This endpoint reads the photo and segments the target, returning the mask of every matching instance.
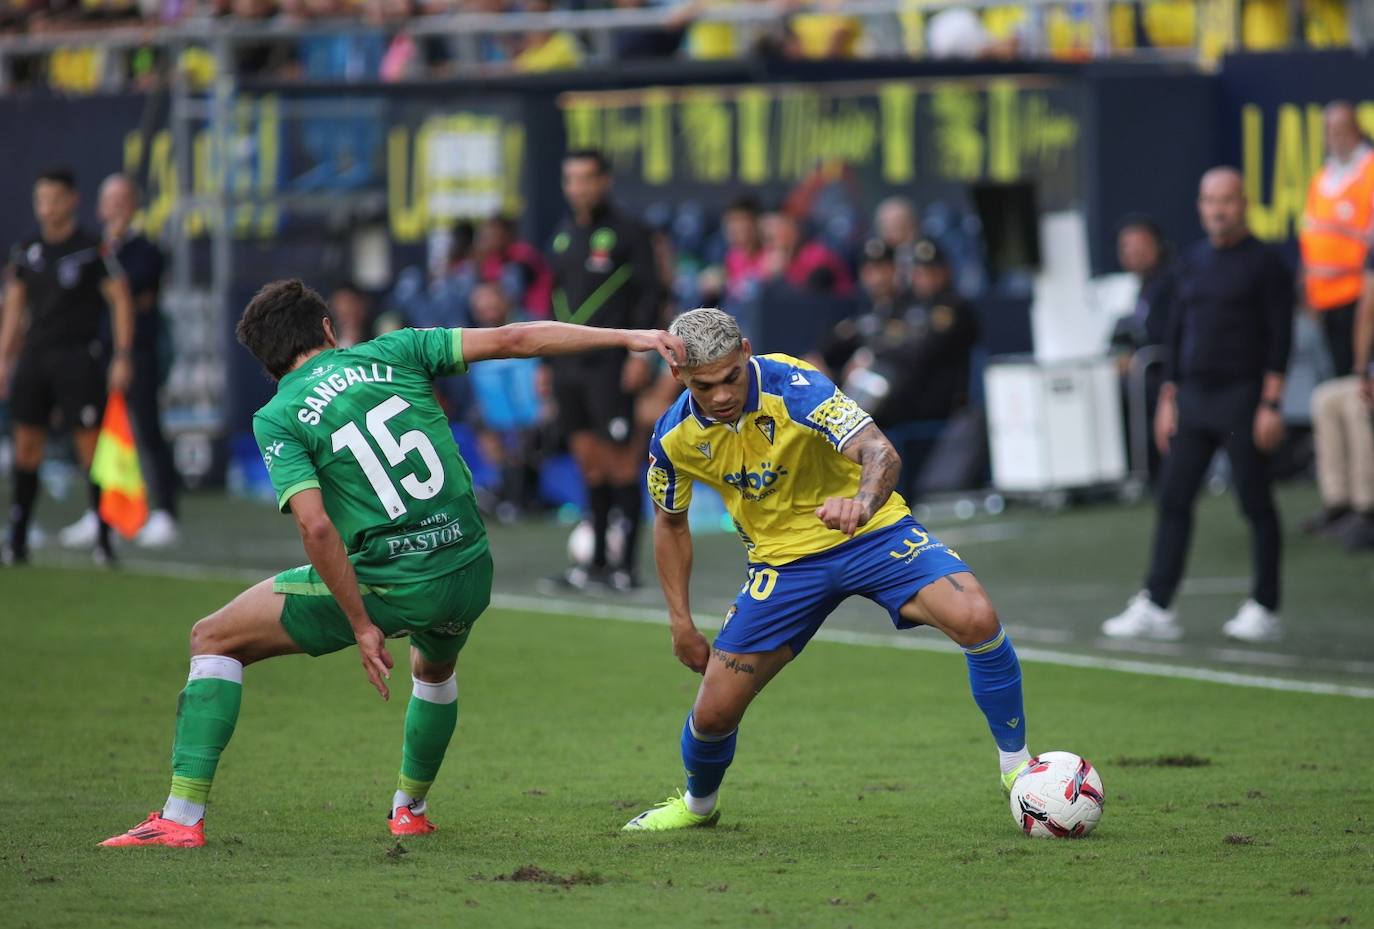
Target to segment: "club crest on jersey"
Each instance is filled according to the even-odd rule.
[[[65,289],[71,289],[79,282],[82,265],[81,259],[76,256],[68,256],[58,260],[57,266],[57,275],[60,285]]]
[[[703,442],[695,446],[696,448],[706,459],[711,460],[713,456],[711,446],[709,442]]]
[[[770,416],[764,415],[756,418],[755,424],[770,444],[774,444],[776,425],[775,420]]]

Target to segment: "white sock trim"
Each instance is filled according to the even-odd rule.
[[[206,678],[219,679],[242,684],[243,670],[243,665],[236,660],[225,656],[213,655],[196,655],[191,658],[188,681]]]
[[[416,698],[436,704],[444,704],[455,703],[457,698],[456,674],[451,676],[446,680],[439,683],[432,683],[423,681],[417,678],[413,680],[412,695]]]
[[[198,804],[186,799],[169,795],[161,813],[164,818],[185,826],[193,826],[204,818],[205,808],[203,804]]]
[[[705,797],[697,797],[689,792],[684,793],[684,801],[689,811],[695,815],[707,815],[715,809],[717,802],[718,790]]]
[[[1009,752],[998,750],[1001,773],[1006,774],[1014,770],[1022,762],[1029,761],[1031,757],[1028,748],[1024,747],[1016,751]]]

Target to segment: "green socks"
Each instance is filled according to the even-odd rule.
[[[401,766],[392,806],[393,811],[402,806],[413,806],[418,812],[423,810],[423,802],[438,772],[455,729],[458,715],[456,677],[451,677],[438,685],[414,679],[411,699],[407,705]]]
[[[193,825],[203,818],[205,804],[220,756],[232,736],[241,704],[242,686],[242,664],[225,656],[199,655],[192,658],[187,684],[179,696],[172,759],[173,774],[170,794],[162,812],[164,817],[185,825]]]

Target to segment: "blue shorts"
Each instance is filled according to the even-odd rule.
[[[832,549],[776,567],[760,564],[749,565],[749,578],[736,599],[713,646],[729,653],[761,653],[787,645],[798,655],[834,609],[851,595],[862,595],[886,608],[895,627],[903,630],[920,624],[903,619],[898,611],[922,589],[944,576],[970,571],[966,563],[909,516],[889,527],[867,533]]]

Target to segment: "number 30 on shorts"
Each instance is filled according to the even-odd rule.
[[[778,572],[774,569],[766,567],[749,569],[749,579],[744,586],[743,591],[747,591],[753,600],[760,601],[765,600],[773,593],[778,577]]]

